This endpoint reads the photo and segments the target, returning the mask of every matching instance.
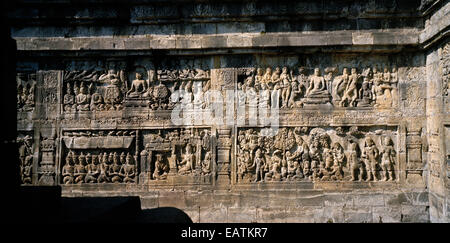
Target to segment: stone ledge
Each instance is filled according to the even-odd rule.
[[[218,48],[253,48],[276,47],[298,47],[321,46],[351,45],[355,46],[362,45],[415,45],[419,44],[418,37],[419,32],[414,29],[404,29],[406,30],[373,31],[318,31],[305,33],[300,32],[284,33],[267,33],[259,34],[251,33],[235,34],[237,33],[214,35],[164,35],[132,36],[80,37],[71,38],[57,37],[45,38],[47,37],[15,37],[18,46],[18,50],[27,51],[64,50],[150,50],[155,49],[180,50]]]

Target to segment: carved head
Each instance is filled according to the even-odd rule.
[[[367,137],[365,141],[365,146],[368,147],[373,146],[374,145],[374,141],[369,137]]]
[[[315,68],[314,70],[314,74],[315,76],[319,76],[320,74],[320,69],[319,68]]]
[[[192,146],[189,144],[187,144],[186,147],[186,153],[188,154],[192,153]]]
[[[393,66],[392,71],[394,73],[398,72],[397,71],[397,67],[395,66]]]
[[[272,71],[271,67],[267,67],[266,70],[266,74],[271,74],[272,72]]]
[[[276,66],[275,73],[280,74],[280,70],[281,71],[279,67],[277,67]]]
[[[288,70],[288,68],[287,67],[283,67],[282,70],[282,72],[283,74],[287,74]]]
[[[261,68],[257,68],[257,74],[258,76],[262,76],[263,74],[263,69]]]
[[[120,162],[123,164],[125,161],[125,157],[126,157],[124,152],[122,152],[120,156]]]
[[[67,94],[72,95],[73,93],[73,91],[70,86],[70,83],[67,83]]]
[[[78,161],[80,165],[84,165],[85,163],[85,157],[83,153],[81,151],[81,153],[78,158]]]
[[[348,75],[348,69],[347,68],[343,68],[343,75]]]
[[[89,152],[86,156],[86,163],[89,164],[92,162],[92,156]]]
[[[73,165],[73,162],[72,157],[69,153],[66,157],[66,165]]]
[[[385,137],[384,140],[384,144],[385,146],[389,146],[393,145],[393,143],[390,137]]]
[[[351,71],[352,74],[356,74],[357,72],[356,68],[352,68]]]
[[[132,165],[133,160],[132,162],[132,157],[129,152],[128,154],[127,152],[126,160],[126,164],[130,165],[131,163]]]
[[[378,72],[377,68],[378,69],[377,65],[376,64],[373,68],[373,72],[374,74]]]
[[[305,70],[305,67],[298,67],[298,70],[299,74],[304,74]]]
[[[387,67],[385,65],[384,69],[384,73],[388,73],[389,71]]]
[[[118,152],[114,152],[113,157],[113,163],[117,165],[118,163],[119,165],[119,157],[117,153]]]
[[[85,82],[81,83],[80,92],[82,94],[87,94],[87,89],[84,83]]]

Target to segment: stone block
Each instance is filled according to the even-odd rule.
[[[200,208],[199,219],[199,223],[223,223],[227,222],[227,208],[223,207],[221,208]]]
[[[231,208],[230,206],[227,210],[227,222],[230,223],[252,223],[257,222],[256,216],[257,214],[257,208],[255,207],[247,207]]]
[[[361,206],[359,207],[353,207],[343,208],[344,218],[344,222],[347,223],[371,223],[373,220],[372,211],[372,207],[368,206]]]
[[[373,207],[372,209],[373,223],[396,223],[401,222],[402,217],[401,216],[401,207],[399,206],[396,206],[392,207]]]
[[[185,208],[189,206],[186,203],[185,197],[183,191],[160,191],[158,199],[158,203],[159,207],[168,207]]]
[[[261,223],[282,223],[286,222],[286,219],[287,215],[285,207],[279,207],[273,206],[275,207],[267,207],[257,208],[256,211],[256,222]]]
[[[430,216],[429,207],[427,206],[418,206],[402,205],[401,208],[401,222],[413,222],[417,223],[424,222],[430,222]]]
[[[361,206],[383,206],[385,205],[383,195],[382,193],[377,193],[373,192],[375,193],[359,194],[355,194],[353,197],[354,206],[356,207]]]

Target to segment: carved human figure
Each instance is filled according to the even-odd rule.
[[[281,94],[282,104],[281,108],[287,108],[288,106],[288,102],[291,92],[291,77],[289,76],[287,67],[283,67],[282,70],[282,72],[280,76],[282,90]]]
[[[397,89],[398,83],[398,75],[397,68],[394,66],[392,69],[390,81],[391,87],[392,106],[393,107],[397,107],[398,103],[398,87]]]
[[[133,183],[135,182],[135,178],[137,171],[136,172],[136,167],[133,160],[132,155],[131,157],[130,153],[127,153],[125,160],[125,164],[122,165],[120,173],[123,178],[123,182],[126,183]]]
[[[104,104],[103,97],[98,91],[96,87],[92,84],[91,83],[90,88],[92,91],[93,89],[93,93],[91,97],[90,110],[95,111],[93,110],[98,111],[103,110],[105,106]]]
[[[32,182],[31,173],[32,163],[33,161],[31,140],[32,140],[31,136],[27,135],[22,139],[20,139],[24,142],[20,145],[19,150],[19,157],[21,162],[20,166],[21,178],[23,184],[31,184]]]
[[[194,170],[195,157],[191,144],[188,143],[186,146],[186,151],[182,159],[179,164],[180,167],[178,171],[180,175],[181,174],[185,174]]]
[[[318,139],[314,138],[312,142],[310,147],[309,148],[309,157],[311,161],[311,168],[313,176],[313,178],[315,178],[319,168],[319,163],[320,165],[322,160],[321,155],[319,149],[319,143]]]
[[[204,91],[203,93],[202,87],[202,83],[200,82],[195,82],[194,84],[193,101],[194,109],[200,110],[204,108],[205,108]]]
[[[379,151],[376,146],[373,140],[369,137],[367,139],[366,137],[364,149],[361,157],[363,158],[366,169],[367,175],[366,181],[372,180],[373,179],[374,181],[378,181],[377,177],[376,176],[376,171],[378,163],[377,158],[378,160]]]
[[[333,161],[333,165],[336,164],[341,168],[342,168],[345,160],[345,155],[344,150],[340,143],[339,142],[335,142],[332,147]]]
[[[306,90],[306,95],[307,97],[320,95],[324,95],[328,94],[328,91],[326,90],[326,86],[324,78],[320,75],[320,71],[319,68],[316,68],[315,67],[313,76],[311,76],[309,86],[307,92]]]
[[[89,152],[86,156],[86,163],[87,163],[86,167],[87,173],[85,178],[85,182],[88,183],[95,183],[97,182],[97,178],[100,172],[100,169],[98,165],[97,156],[92,156]]]
[[[78,163],[76,164],[74,173],[75,179],[75,183],[79,184],[83,183],[86,175],[85,161],[85,157],[83,153],[81,151],[81,153],[78,157]]]
[[[352,178],[351,180],[353,181],[357,180],[358,174],[359,176],[359,181],[362,181],[363,172],[363,168],[361,163],[358,157],[357,150],[358,152],[358,144],[352,140],[350,140],[348,146],[349,155],[348,160],[350,167],[351,174]]]
[[[280,82],[281,80],[281,71],[279,67],[276,67],[274,72],[272,74],[271,79],[271,83],[274,85]]]
[[[111,176],[111,182],[116,183],[122,182],[122,179],[120,174],[121,168],[122,167],[119,160],[119,156],[116,151],[115,153],[114,151],[113,158],[113,163],[110,167],[109,175]]]
[[[296,78],[296,80],[298,83],[298,90],[300,97],[304,97],[309,86],[309,80],[306,74],[306,69],[303,67],[299,67],[298,70],[298,74]]]
[[[244,178],[244,176],[247,172],[246,160],[245,156],[244,151],[240,150],[240,151],[237,158],[238,162],[238,173],[237,171],[238,177],[238,182],[242,182]]]
[[[363,82],[362,87],[359,92],[359,96],[360,98],[358,102],[358,107],[366,107],[371,106],[371,103],[373,99],[373,95],[370,89],[370,85],[369,81],[367,77],[365,77]]]
[[[351,74],[348,78],[348,82],[341,100],[339,104],[342,107],[348,105],[352,107],[356,107],[356,100],[358,96],[357,87],[357,83],[360,76],[356,73],[356,68],[352,68],[351,70]]]
[[[146,81],[142,79],[142,74],[138,72],[136,72],[136,79],[133,80],[130,88],[127,92],[127,97],[134,98],[147,97],[148,94],[146,93],[148,86],[147,88],[147,83]]]
[[[299,178],[301,173],[300,166],[297,159],[298,154],[294,152],[295,153],[291,153],[290,151],[287,151],[286,154],[287,170],[288,178]]]
[[[153,174],[153,178],[156,180],[163,180],[167,178],[167,175],[169,171],[169,167],[168,165],[163,159],[161,154],[156,154],[155,167],[154,173]]]
[[[211,173],[211,164],[212,156],[210,151],[207,151],[205,154],[204,160],[203,158],[201,165],[202,167],[202,173],[206,175],[210,173]]]
[[[264,80],[264,76],[263,69],[261,68],[257,68],[256,74],[255,77],[255,84],[260,84],[260,85],[266,82]]]
[[[255,156],[253,164],[254,164],[255,170],[256,173],[254,182],[260,181],[264,180],[264,171],[265,161],[262,155],[262,153],[260,149],[257,149],[255,153]]]
[[[268,86],[270,82],[271,82],[272,78],[272,70],[269,66],[267,69],[266,67],[266,70],[262,78],[263,83],[266,83]]]
[[[88,111],[90,107],[90,96],[88,93],[87,87],[85,85],[82,81],[79,92],[76,97],[77,110],[80,111]]]
[[[66,162],[62,169],[63,183],[66,184],[73,184],[74,182],[74,172],[75,170],[71,152],[69,152],[66,157]]]
[[[263,109],[268,108],[269,108],[271,96],[271,93],[269,89],[268,88],[267,84],[263,83],[261,85],[260,96],[259,103],[259,107]]]
[[[70,85],[70,83],[67,83],[66,93],[64,96],[63,100],[64,110],[67,111],[71,111],[76,110],[75,97],[73,93],[73,91]]]
[[[282,158],[280,157],[281,151],[282,150],[275,150],[270,158],[271,159],[267,162],[265,167],[267,167],[266,170],[268,171],[265,175],[265,179],[268,180],[280,180],[281,178],[281,168]]]
[[[350,76],[347,68],[343,68],[343,72],[340,76],[333,80],[333,94],[333,100],[337,102],[337,101],[341,101],[349,82],[349,78]]]
[[[390,137],[385,137],[384,142],[384,144],[381,151],[381,165],[383,176],[383,180],[385,181],[394,179],[393,169],[395,162],[395,157],[396,153],[394,149],[392,141]]]
[[[101,158],[100,171],[100,173],[98,177],[98,181],[99,183],[103,183],[110,182],[109,173],[110,167],[108,162],[108,156],[106,152],[104,152],[102,156],[101,153],[100,153],[98,157]]]

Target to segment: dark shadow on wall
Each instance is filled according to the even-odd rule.
[[[16,204],[14,210],[10,213],[11,217],[7,222],[13,223],[42,224],[40,223],[72,224],[93,223],[112,224],[137,223],[141,224],[156,223],[193,223],[189,216],[181,210],[173,207],[166,207],[141,210],[140,198],[136,196],[120,197],[61,197],[61,187],[57,186],[24,186],[19,189],[19,193],[16,199]]]

